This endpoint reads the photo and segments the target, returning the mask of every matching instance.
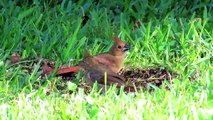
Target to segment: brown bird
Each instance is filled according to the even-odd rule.
[[[97,81],[98,86],[99,88],[103,88],[105,85],[109,86],[115,84],[117,84],[117,87],[120,88],[121,86],[125,86],[124,89],[126,91],[134,91],[134,87],[132,86],[126,86],[126,83],[125,78],[122,77],[117,74],[122,68],[123,66],[124,60],[127,56],[127,54],[125,52],[130,49],[130,46],[128,45],[120,39],[116,37],[114,39],[114,44],[111,48],[109,52],[96,55],[97,56],[91,56],[87,51],[85,54],[85,58],[81,61],[79,65],[84,71],[84,75],[86,79],[87,82],[91,85],[92,85]]]
[[[80,62],[78,66],[60,69],[58,70],[57,75],[60,75],[65,74],[71,72],[78,72],[80,68],[83,69],[86,80],[90,85],[92,85],[97,81],[99,87],[102,88],[105,84],[110,85],[117,84],[117,87],[125,86],[125,78],[122,77],[117,74],[122,68],[124,63],[124,59],[127,57],[126,50],[127,52],[130,48],[130,46],[128,45],[119,38],[118,37],[114,37],[114,44],[111,48],[109,52],[96,55],[97,56],[92,56],[88,53],[89,52],[85,53],[85,58]],[[134,87],[126,87],[123,89],[133,91]],[[106,78],[108,79],[105,80],[105,77]],[[105,75],[106,73],[106,77]]]
[[[96,62],[98,64],[105,67],[105,68],[109,69],[114,72],[117,73],[121,70],[123,66],[124,60],[127,56],[126,51],[128,51],[130,48],[130,46],[128,45],[119,38],[118,37],[114,37],[114,44],[111,48],[109,52],[105,53],[102,53],[95,56],[93,58]],[[80,66],[73,66],[75,67],[71,67],[60,69],[58,70],[57,75],[60,75],[72,72],[78,72],[80,68]]]

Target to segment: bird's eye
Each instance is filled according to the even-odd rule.
[[[119,44],[118,48],[121,49],[122,48]]]

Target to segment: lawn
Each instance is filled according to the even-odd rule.
[[[84,0],[76,1],[60,0],[52,1],[44,0],[43,2],[26,0],[22,1],[18,0],[13,1],[9,0],[2,0],[0,3],[0,101],[0,119],[105,119],[163,119],[161,120],[170,119],[213,119],[213,21],[213,2],[209,0],[201,1],[169,0],[145,1],[137,0],[122,0],[118,1],[108,0],[99,1],[93,0]],[[100,93],[94,85],[89,92],[85,92],[85,88],[78,84],[84,84],[84,79],[81,73],[76,74],[75,79],[69,79],[68,82],[63,82],[61,77],[58,77],[53,74],[45,77],[41,77],[42,72],[40,68],[42,60],[52,61],[56,67],[76,66],[83,58],[83,52],[86,48],[93,55],[100,53],[107,52],[113,44],[112,39],[113,34],[117,36],[131,45],[131,49],[124,65],[124,70],[159,68],[165,68],[177,75],[172,78],[172,82],[164,82],[161,87],[150,85],[153,91],[147,90],[139,90],[135,92],[126,93],[121,89],[119,92],[115,86],[110,87],[105,93]],[[23,63],[11,65],[9,61],[13,54],[20,56],[24,60]]]

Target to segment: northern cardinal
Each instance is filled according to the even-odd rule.
[[[114,44],[111,48],[109,52],[96,55],[97,56],[92,56],[88,53],[86,53],[86,55],[84,59],[80,62],[78,66],[60,69],[58,70],[57,75],[59,75],[71,72],[78,72],[80,68],[81,70],[82,68],[85,74],[84,75],[87,81],[90,85],[93,85],[95,82],[96,80],[99,85],[99,88],[101,85],[105,85],[104,79],[105,77],[105,72],[107,76],[106,75],[107,81],[106,79],[107,85],[117,84],[118,87],[123,86],[125,86],[125,79],[117,74],[122,68],[123,67],[124,59],[128,56],[126,55],[128,54],[124,53],[130,49],[130,46],[128,45],[119,38],[118,37],[114,37]],[[125,89],[133,89],[133,87],[125,87]]]
[[[128,54],[124,53],[130,49],[130,46],[128,45],[119,38],[118,37],[114,37],[114,44],[111,48],[109,52],[105,53],[99,54],[93,57],[93,60],[95,60],[97,64],[98,64],[105,67],[105,68],[109,69],[114,72],[117,73],[121,70],[123,66],[124,60],[127,56],[127,55]],[[74,66],[76,67],[71,67],[60,69],[57,71],[57,75],[59,75],[71,72],[78,72],[80,68],[80,66]]]

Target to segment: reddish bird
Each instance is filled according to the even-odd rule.
[[[117,73],[121,70],[123,66],[124,60],[127,56],[126,51],[128,51],[130,48],[130,46],[128,45],[119,38],[118,37],[114,37],[114,44],[111,48],[109,52],[105,53],[99,54],[93,57],[93,58],[97,63],[98,64],[108,69],[109,69],[114,72]],[[57,75],[59,75],[71,72],[78,72],[80,68],[80,66],[74,66],[76,67],[71,67],[60,69],[58,70]],[[83,62],[85,60],[84,58]]]
[[[117,87],[125,86],[125,79],[117,74],[122,68],[124,63],[124,59],[127,57],[126,50],[127,52],[130,48],[131,47],[117,37],[115,37],[114,40],[114,44],[111,48],[109,52],[96,55],[97,56],[92,56],[88,53],[85,54],[85,58],[80,62],[78,66],[60,69],[58,70],[57,75],[59,75],[72,72],[77,72],[80,70],[78,69],[83,69],[86,80],[90,85],[93,85],[97,80],[98,86],[102,88],[105,84],[105,78],[107,78],[106,80],[106,84],[108,85],[117,84]],[[134,87],[128,87],[128,86],[123,89],[130,91],[133,91]],[[105,75],[106,73],[106,77]]]

